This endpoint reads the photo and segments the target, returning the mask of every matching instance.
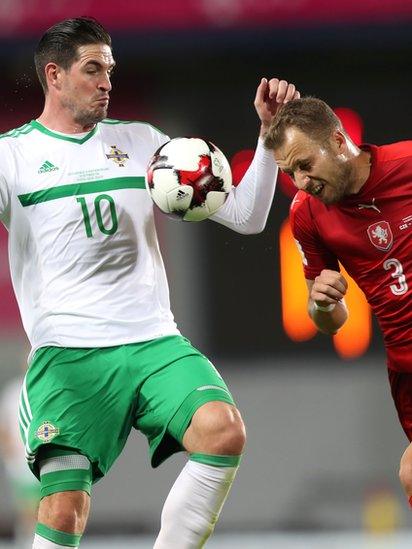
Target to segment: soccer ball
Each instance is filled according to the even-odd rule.
[[[232,186],[232,178],[230,166],[224,154],[212,143],[199,138],[187,137],[179,137],[171,140],[160,147],[154,154],[149,163],[146,175],[146,186],[155,204],[165,213],[186,221],[200,221],[209,217],[223,205]]]

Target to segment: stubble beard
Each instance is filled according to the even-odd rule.
[[[63,106],[70,110],[73,116],[73,119],[76,124],[83,127],[93,126],[107,117],[108,105],[99,105],[94,108],[88,108],[88,109],[79,107],[76,103],[71,100],[67,100],[62,102]]]
[[[350,190],[352,187],[354,179],[354,175],[352,167],[348,164],[345,164],[339,167],[339,172],[334,182],[333,191],[334,191],[331,197],[324,201],[325,204],[330,205],[338,203],[346,197],[350,195]]]
[[[74,115],[74,119],[76,123],[84,127],[94,125],[100,122],[107,117],[108,106],[103,106],[95,109],[85,110],[81,110],[77,111]]]

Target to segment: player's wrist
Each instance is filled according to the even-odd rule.
[[[331,303],[327,305],[321,305],[314,301],[314,308],[315,310],[325,312],[329,312],[333,311],[336,306],[336,303]]]
[[[266,135],[270,127],[270,123],[264,122],[262,119],[261,121],[260,129],[259,136],[259,137],[264,138]]]

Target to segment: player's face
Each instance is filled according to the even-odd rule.
[[[345,153],[346,142],[342,132],[336,132],[327,143],[320,143],[296,128],[290,126],[285,132],[285,140],[283,145],[274,151],[275,159],[281,170],[291,176],[297,188],[314,196],[326,204],[334,204],[350,193],[354,183],[353,169]]]
[[[115,64],[111,49],[107,44],[91,44],[78,47],[78,57],[67,71],[62,70],[60,74],[61,80],[61,93],[60,97],[61,105],[70,112],[75,122],[84,127],[92,126],[106,117],[109,103],[109,93],[112,88],[110,79]]]

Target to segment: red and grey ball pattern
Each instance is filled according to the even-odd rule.
[[[146,176],[146,186],[154,202],[163,212],[187,221],[198,221],[208,218],[222,206],[232,186],[232,177],[229,163],[223,153],[212,143],[199,138],[182,137],[173,139],[165,144],[156,151],[149,163]]]

